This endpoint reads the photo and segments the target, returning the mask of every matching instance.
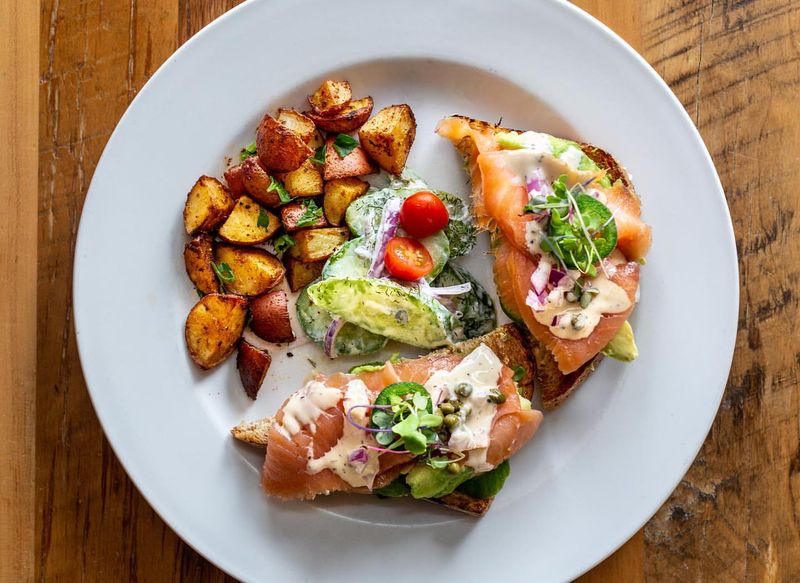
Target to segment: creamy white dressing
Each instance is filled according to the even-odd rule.
[[[461,410],[470,409],[470,415],[460,415],[460,421],[451,431],[448,447],[454,452],[468,452],[465,464],[478,472],[486,472],[494,467],[486,461],[486,451],[488,447],[492,423],[498,406],[488,399],[490,390],[497,389],[502,363],[486,345],[482,344],[449,371],[436,371],[424,385],[435,403],[450,399],[460,398],[463,404]],[[462,382],[469,383],[473,389],[469,397],[456,397],[455,387]]]
[[[334,446],[321,457],[314,459],[309,458],[307,465],[308,472],[314,474],[326,469],[332,471],[350,485],[354,487],[372,487],[373,482],[379,471],[380,467],[378,453],[365,447],[376,445],[371,435],[355,426],[345,418],[342,435]],[[346,415],[349,410],[350,415],[354,422],[364,426],[368,425],[369,408],[359,405],[367,405],[371,404],[369,392],[363,381],[357,379],[349,382],[345,390],[343,407]],[[364,448],[367,456],[367,462],[349,461],[351,453],[360,448]]]
[[[526,230],[526,244],[532,255],[541,255],[543,259],[546,255],[541,247],[542,237],[546,234],[542,224],[538,221],[534,220],[530,220],[525,224]]]
[[[283,409],[283,420],[278,429],[293,436],[308,424],[313,434],[316,430],[315,420],[327,409],[336,406],[343,396],[339,389],[328,387],[320,382],[312,380],[289,398]]]
[[[569,165],[577,169],[583,157],[583,153],[580,149],[576,147],[571,145],[559,156],[560,159]]]
[[[519,149],[515,150],[502,150],[504,166],[513,172],[514,176],[513,183],[517,185],[525,185],[528,177],[534,176],[538,170],[543,176],[548,185],[555,181],[562,175],[567,175],[567,186],[571,187],[579,183],[585,183],[591,179],[598,178],[602,173],[596,171],[578,170],[577,166],[573,166],[563,159],[555,157],[552,153],[530,149]]]

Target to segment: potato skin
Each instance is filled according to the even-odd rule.
[[[204,294],[218,293],[220,289],[218,280],[210,264],[214,259],[213,239],[208,233],[200,233],[187,242],[184,248],[184,259],[187,275],[197,289]]]
[[[235,198],[237,198],[246,192],[244,184],[244,178],[242,164],[238,164],[229,168],[225,171],[224,176],[230,194]]]
[[[298,168],[313,154],[313,150],[307,145],[303,139],[291,130],[280,123],[267,113],[257,128],[256,137],[257,150],[259,159],[266,168],[279,172],[289,172]]]
[[[352,96],[352,91],[350,85],[347,81],[325,80],[320,86],[314,94],[308,96],[308,101],[315,113],[323,116],[327,116],[335,114],[343,110],[351,100]]]
[[[328,227],[330,228],[308,229],[301,231],[294,235],[295,245],[289,249],[289,256],[306,263],[320,262],[327,259],[344,243],[349,239],[350,232],[348,227]]]
[[[220,228],[218,234],[221,239],[227,242],[240,245],[254,245],[262,243],[268,240],[280,229],[281,223],[277,216],[261,206],[249,197],[243,195],[238,200],[234,209]],[[264,227],[258,225],[258,221],[263,211],[268,218],[268,225]]]
[[[223,184],[215,178],[203,175],[197,181],[188,194],[184,209],[183,216],[186,233],[191,236],[201,231],[211,231],[224,221],[233,208],[235,201]]]
[[[359,139],[363,147],[372,159],[376,161],[381,168],[393,174],[400,174],[404,167],[416,134],[416,122],[412,109],[406,104],[388,106],[378,112],[375,116],[364,124],[359,131]]]
[[[316,196],[322,194],[323,190],[323,179],[318,165],[311,161],[311,159],[307,159],[299,168],[291,172],[278,174],[277,176],[283,183],[288,193],[293,197],[301,197]]]
[[[254,199],[259,203],[270,208],[274,208],[279,206],[281,202],[277,190],[268,191],[272,183],[272,179],[258,158],[254,156],[246,159],[242,164],[242,172],[243,184],[246,191]]]
[[[372,97],[368,97],[358,100],[352,101],[341,111],[335,114],[328,116],[323,116],[311,111],[304,114],[314,122],[317,127],[327,132],[344,133],[352,132],[364,124],[369,118],[372,112],[374,104]]]
[[[258,336],[268,342],[277,343],[290,342],[296,339],[292,329],[288,306],[288,298],[286,292],[282,290],[275,290],[252,299],[249,307],[252,317],[249,328]]]
[[[288,233],[293,233],[302,229],[325,227],[328,224],[326,220],[323,212],[318,220],[311,224],[300,226],[297,224],[306,212],[302,199],[285,205],[280,209],[281,215],[281,219],[284,229]]]
[[[255,400],[262,385],[271,364],[271,357],[268,352],[257,348],[243,340],[240,340],[237,358],[237,367],[243,387],[248,397]]]
[[[256,296],[268,291],[280,283],[285,273],[285,269],[282,263],[271,252],[258,248],[247,248],[228,245],[218,245],[215,253],[217,266],[225,262],[235,275],[233,281],[223,283],[228,293],[246,296]]]
[[[321,275],[325,262],[321,261],[310,263],[304,263],[299,259],[287,255],[284,260],[287,281],[292,292],[295,292],[309,284]]]
[[[337,179],[364,175],[373,173],[377,170],[370,161],[362,147],[358,146],[342,159],[334,148],[335,136],[329,136],[326,141],[326,149],[325,162],[323,170],[323,176],[325,181]]]
[[[369,183],[354,177],[329,180],[325,185],[324,190],[323,206],[326,219],[333,225],[338,226],[342,224],[347,208],[353,201],[366,193],[369,187]]]
[[[185,336],[190,358],[202,369],[210,369],[224,361],[233,351],[244,329],[247,312],[247,300],[237,296],[212,293],[205,296],[199,300],[188,314],[185,327]]]

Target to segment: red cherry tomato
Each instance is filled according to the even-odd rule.
[[[403,237],[394,237],[387,243],[384,259],[386,269],[393,277],[406,281],[414,281],[423,277],[433,270],[433,261],[429,253],[422,243],[414,239]]]
[[[404,201],[400,211],[400,222],[404,230],[411,235],[418,238],[424,238],[432,235],[440,231],[447,226],[449,219],[448,210],[441,200],[434,194],[428,191],[420,191],[410,196]]]

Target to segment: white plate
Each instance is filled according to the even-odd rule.
[[[738,306],[736,255],[727,207],[710,157],[681,105],[653,70],[612,32],[567,3],[463,0],[407,0],[399,5],[339,0],[334,5],[310,1],[250,1],[215,22],[185,45],[154,75],[119,123],[96,170],[84,209],[76,252],[74,297],[81,362],[97,413],[118,456],[144,496],[182,538],[222,568],[242,580],[406,580],[410,577],[447,574],[451,580],[567,580],[592,567],[624,542],[656,511],[691,464],[714,418],[731,362]],[[188,361],[182,334],[185,316],[196,298],[183,272],[181,215],[185,194],[200,173],[222,174],[225,154],[233,156],[246,144],[263,112],[281,105],[303,106],[303,97],[328,76],[349,78],[357,95],[371,93],[378,107],[406,101],[414,108],[420,126],[409,164],[437,187],[467,194],[468,188],[452,146],[434,135],[435,122],[445,114],[458,113],[587,140],[608,149],[629,167],[644,202],[644,218],[654,226],[655,240],[642,280],[642,300],[633,320],[642,357],[630,366],[607,360],[580,391],[546,419],[534,441],[513,460],[512,476],[489,514],[478,521],[422,503],[337,496],[315,503],[282,504],[266,498],[258,486],[259,456],[232,441],[227,430],[239,421],[273,411],[310,368],[300,349],[291,360],[280,353],[256,404],[244,397],[232,360],[206,375]],[[485,282],[491,281],[489,259],[477,252],[468,267]]]

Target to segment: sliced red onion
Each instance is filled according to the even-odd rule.
[[[551,322],[550,326],[553,327],[557,326],[559,322],[560,318],[560,316],[554,316]]]
[[[555,269],[551,269],[549,277],[549,283],[554,286],[560,285],[559,283],[567,274],[563,271],[553,268]]]
[[[541,259],[540,260],[535,270],[531,276],[531,283],[537,294],[543,293],[548,283],[552,266],[548,261]]]
[[[540,193],[547,187],[547,183],[544,179],[544,177],[540,169],[537,169],[532,177],[528,178],[526,175],[527,180],[526,185],[528,193]]]
[[[348,456],[348,462],[352,463],[356,463],[363,464],[368,462],[369,458],[368,451],[363,447],[359,447],[359,448],[352,450]]]
[[[384,207],[381,219],[381,223],[376,238],[376,244],[373,252],[371,265],[366,277],[369,278],[377,278],[382,275],[384,268],[384,258],[386,247],[390,239],[394,237],[399,224],[399,214],[402,203],[401,199],[397,198],[390,198]]]
[[[540,294],[535,293],[533,290],[529,290],[525,303],[535,311],[537,312],[544,311],[547,300],[546,294],[543,292]]]
[[[339,332],[346,322],[343,319],[337,316],[332,321],[325,334],[323,346],[325,354],[331,358],[336,358],[336,353],[335,341]]]

